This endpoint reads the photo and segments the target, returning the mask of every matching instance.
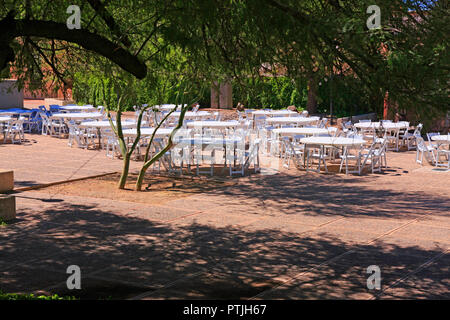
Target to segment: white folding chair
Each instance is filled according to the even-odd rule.
[[[24,139],[23,119],[17,119],[6,122],[5,128],[3,132],[4,134],[4,142],[5,144],[8,139],[8,138],[12,140],[11,141],[14,145],[17,141],[20,143],[24,142],[25,137]],[[19,139],[15,140],[18,135]]]
[[[436,155],[437,151],[435,147],[428,145],[426,145],[422,137],[418,136],[416,137],[417,147],[416,158],[416,162],[421,164],[422,166],[423,164],[423,159],[425,154],[425,157],[430,163],[435,164],[436,162]]]
[[[411,133],[407,131],[403,134],[401,138],[402,140],[402,145],[406,145],[408,150],[412,150],[416,149],[417,144],[416,142],[416,138],[417,136],[421,136],[421,131],[423,127],[423,126],[420,122],[416,127],[413,133]]]

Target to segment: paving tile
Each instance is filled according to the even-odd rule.
[[[20,266],[16,266],[15,268],[6,270],[0,269],[0,290],[6,293],[30,293],[41,290],[49,286],[55,285],[67,280],[68,275],[64,273],[59,273],[52,271],[33,268],[29,268]]]
[[[379,266],[381,273],[381,288],[388,286],[415,269],[425,262],[427,258],[426,252],[421,256],[413,256],[396,252],[377,250],[370,248],[366,249],[362,248],[354,252],[351,252],[331,262],[299,275],[296,279],[286,284],[263,294],[258,298],[269,299],[373,299],[378,293],[376,289],[368,289],[367,284],[367,280],[371,273],[367,273],[367,268],[372,265]]]
[[[203,270],[204,260],[189,253],[184,254],[180,253],[161,253],[152,257],[142,257],[126,263],[114,265],[107,269],[95,275],[107,279],[124,280],[128,282],[145,285],[154,289],[163,287],[174,281],[185,278],[194,276]]]
[[[378,298],[382,299],[450,299],[450,280],[449,276],[450,272],[450,255],[448,254],[417,271],[393,286],[384,290]]]
[[[124,281],[120,281],[104,279],[100,279],[93,277],[86,277],[81,279],[81,289],[68,289],[66,285],[63,283],[44,290],[40,290],[39,293],[48,295],[57,294],[60,296],[74,297],[81,300],[121,300],[128,299],[153,289],[143,285],[131,283],[131,284]]]
[[[248,299],[263,291],[268,289],[278,284],[277,282],[269,279],[229,273],[216,274],[210,273],[205,273],[194,277],[178,281],[169,287],[155,291],[145,297],[146,300],[161,299],[203,299],[226,300]]]
[[[30,235],[25,235],[23,236],[14,237],[6,241],[0,242],[0,270],[11,268],[18,264],[38,260],[52,254],[52,249],[55,248],[51,241],[43,241],[38,237]]]

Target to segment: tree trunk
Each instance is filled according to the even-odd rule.
[[[123,168],[121,174],[121,176],[119,182],[119,189],[124,189],[127,179],[129,171],[130,161],[131,155],[127,153],[124,155],[123,164]]]
[[[317,113],[317,97],[318,85],[317,81],[314,76],[310,75],[308,79],[307,89],[308,89],[307,110],[309,114],[313,114]]]

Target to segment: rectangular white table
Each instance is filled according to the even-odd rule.
[[[96,110],[98,110],[92,106],[78,106],[68,105],[66,106],[62,106],[58,109],[67,111],[72,112],[78,111],[79,112],[83,111],[88,112],[92,112]]]
[[[287,136],[306,135],[311,136],[315,135],[324,134],[329,134],[330,131],[328,129],[320,128],[308,128],[301,127],[297,128],[281,128],[273,129],[272,131],[276,134],[282,136]]]
[[[297,112],[285,109],[286,110],[257,110],[252,112],[253,119],[254,118],[257,116],[266,116],[270,117],[283,116],[290,116],[295,114],[299,114]]]
[[[96,112],[81,112],[79,113],[56,113],[52,114],[51,118],[59,119],[72,120],[80,122],[81,121],[87,119],[99,119],[103,117],[103,114]]]
[[[324,147],[333,147],[340,148],[352,146],[363,146],[366,142],[365,140],[356,138],[336,137],[309,137],[307,138],[303,138],[299,141],[305,145],[305,154],[307,154],[308,150],[311,146],[320,146],[321,150],[321,155],[325,154]],[[322,159],[327,173],[328,171],[326,165],[325,159],[321,158],[319,161],[319,166],[318,171],[320,171],[320,163]],[[306,165],[306,157],[304,157],[304,167],[306,168],[305,163]]]
[[[315,123],[321,119],[318,117],[275,117],[266,119],[266,124],[279,125],[283,125],[294,124],[299,126],[308,125],[314,123]]]
[[[197,128],[195,129],[204,128],[210,128],[219,129],[234,128],[240,125],[239,121],[233,120],[229,120],[231,121],[197,121],[187,122],[186,126],[189,128]]]

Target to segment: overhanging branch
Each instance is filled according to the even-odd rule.
[[[25,36],[41,37],[43,38],[61,40],[77,44],[85,49],[99,54],[113,62],[139,79],[145,78],[147,71],[146,65],[128,51],[102,36],[83,29],[77,29],[69,30],[65,24],[48,21],[26,20],[20,20],[12,19],[12,15],[8,15],[7,17],[0,21],[0,29],[2,32],[0,35],[0,69],[4,69],[7,65],[7,63],[14,60],[11,54],[10,42],[16,37]]]

